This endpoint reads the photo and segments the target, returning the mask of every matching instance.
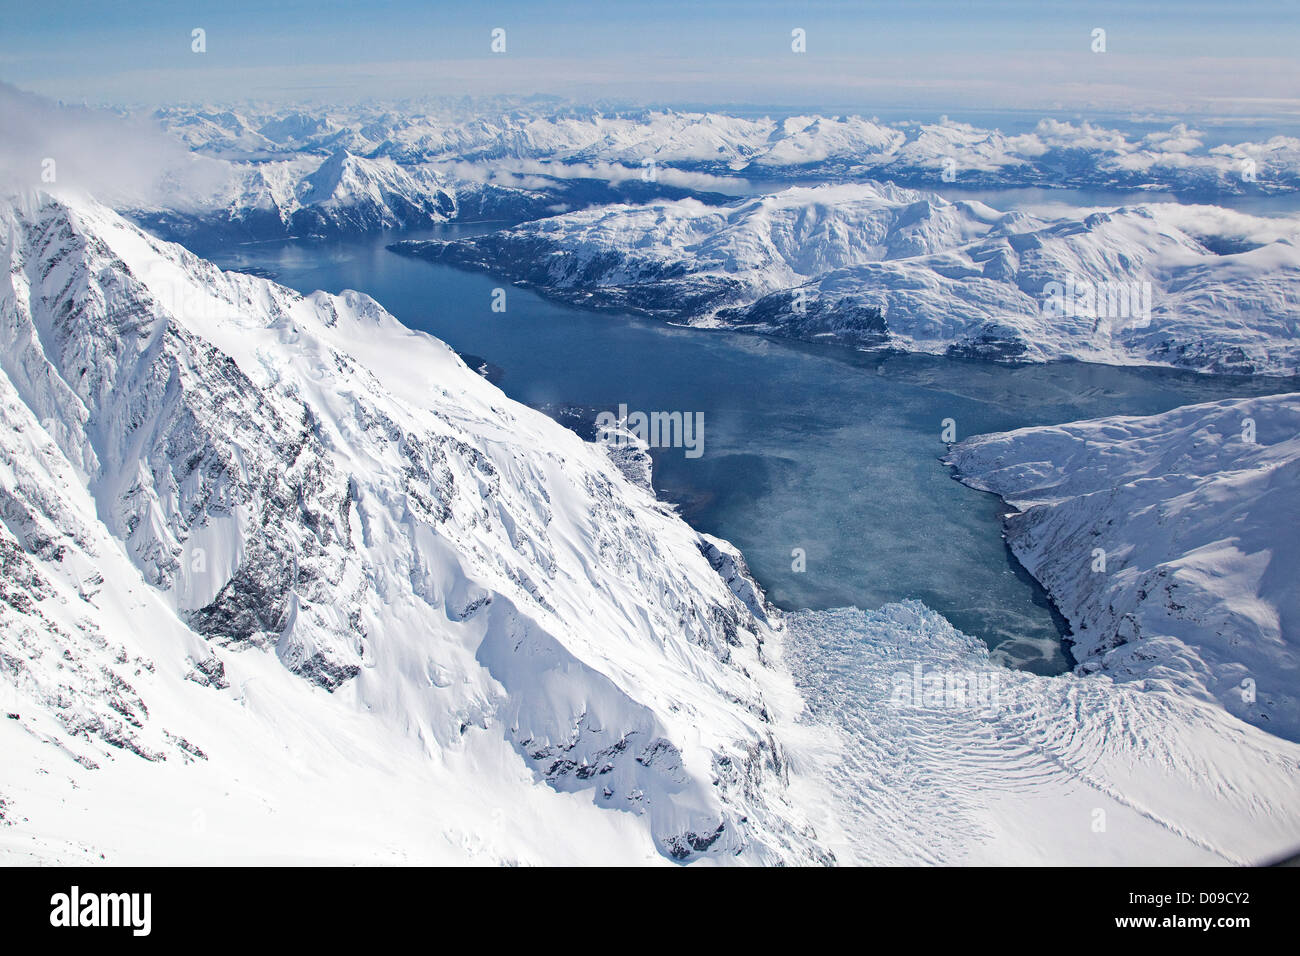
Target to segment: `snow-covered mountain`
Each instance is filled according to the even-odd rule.
[[[117,857],[348,857],[349,840],[314,844],[327,821],[391,812],[394,819],[359,822],[367,859],[400,846],[407,858],[570,861],[711,858],[816,863],[829,858],[788,797],[784,742],[798,697],[764,651],[778,628],[734,549],[698,534],[621,472],[601,448],[507,399],[435,339],[406,330],[364,294],[302,296],[258,278],[225,273],[176,246],[157,241],[93,201],[39,193],[6,204],[0,306],[0,581],[0,685],[4,692],[5,818],[24,821],[22,853],[65,859],[81,840]],[[234,828],[191,828],[191,814],[240,817]],[[80,789],[97,794],[79,818]]]
[[[1216,701],[1239,718],[1292,740],[1300,739],[1300,608],[1296,576],[1300,554],[1300,393],[1182,407],[1150,417],[1118,417],[976,437],[955,446],[948,460],[965,484],[1001,495],[1016,511],[1005,520],[1006,539],[1021,562],[1046,588],[1070,624],[1079,671],[1177,687],[1179,694]]]
[[[277,144],[253,126],[247,118],[239,112],[231,109],[209,109],[165,108],[154,112],[154,118],[161,126],[191,149],[214,155],[246,156],[272,153],[277,150]]]
[[[197,194],[189,183],[178,184],[178,190],[143,204],[124,204],[120,210],[153,231],[173,239],[206,244],[225,241],[295,237],[345,237],[377,232],[425,229],[447,221],[520,220],[548,214],[566,208],[554,195],[537,189],[458,179],[430,166],[402,166],[387,158],[367,159],[341,149],[323,158],[307,154],[270,162],[219,163],[213,188]]]
[[[980,202],[950,202],[934,194],[874,183],[792,189],[719,207],[688,200],[583,210],[460,241],[406,241],[392,246],[396,251],[498,273],[575,304],[629,310],[690,323],[917,351],[976,353],[1038,361],[1068,357],[1109,363],[1174,365],[1202,370],[1294,374],[1300,354],[1300,222],[1292,219],[1260,219],[1213,207],[1152,204],[1054,219],[1000,212]]]

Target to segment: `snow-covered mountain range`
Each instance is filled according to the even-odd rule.
[[[29,154],[60,154],[60,181],[86,189],[156,233],[197,247],[239,241],[426,229],[448,220],[515,223],[602,204],[692,198],[715,204],[773,182],[887,182],[924,187],[1075,186],[1132,192],[1136,201],[1153,189],[1170,189],[1185,199],[1272,195],[1300,191],[1300,141],[1282,135],[1228,146],[1181,124],[1139,135],[1088,123],[1043,119],[1032,132],[1013,135],[950,121],[889,123],[855,116],[746,117],[670,110],[604,111],[543,101],[476,104],[383,104],[342,108],[169,108],[141,115],[74,110],[0,86],[0,116],[13,128],[13,142],[0,143],[0,166],[10,149],[22,183],[39,164]]]
[[[695,532],[654,496],[636,464],[511,401],[434,338],[407,330],[361,293],[301,295],[262,279],[227,272],[146,233],[98,203],[67,193],[20,196],[4,206],[6,279],[0,290],[0,579],[0,858],[10,862],[921,862],[1252,862],[1300,843],[1300,746],[1238,720],[1215,699],[1119,670],[1048,678],[990,667],[986,649],[919,604],[797,615],[787,624],[765,601],[733,547]],[[981,674],[1001,688],[990,707],[897,694],[919,669],[964,679]]]
[[[889,122],[857,116],[748,117],[667,109],[610,111],[562,104],[501,102],[467,110],[462,104],[433,106],[410,103],[325,109],[253,107],[238,111],[223,108],[171,107],[153,116],[169,133],[207,156],[261,158],[298,152],[331,153],[339,149],[370,158],[391,158],[402,164],[456,161],[496,165],[513,161],[544,161],[558,166],[616,164],[640,169],[647,160],[677,171],[761,179],[856,181],[882,178],[917,187],[945,181],[974,186],[1100,187],[1137,190],[1162,188],[1197,197],[1295,192],[1300,186],[1300,138],[1278,135],[1233,144],[1209,145],[1207,134],[1179,123],[1143,133],[1130,133],[1093,122],[1044,118],[1029,132],[1014,134],[945,119],[935,122]]]
[[[1152,204],[1045,219],[883,183],[789,189],[720,206],[685,200],[585,209],[473,238],[398,242],[395,251],[501,274],[574,304],[640,312],[681,322],[916,351],[969,353],[1038,361],[1067,358],[1116,364],[1161,364],[1209,371],[1295,374],[1300,356],[1300,220],[1255,218],[1216,207]]]
[[[1006,540],[1025,567],[1045,586],[1071,626],[1074,653],[1082,672],[1174,685],[1181,694],[1216,701],[1241,719],[1293,740],[1300,739],[1300,607],[1296,576],[1300,555],[1300,393],[1181,407],[1156,416],[1110,418],[973,438],[954,447],[948,460],[965,483],[1001,496],[1017,511],[1005,520]]]
[[[453,221],[515,223],[598,204],[693,196],[698,192],[670,185],[643,182],[637,173],[594,170],[573,178],[547,175],[546,171],[525,175],[486,172],[464,164],[402,165],[387,157],[365,158],[341,148],[323,158],[307,151],[284,159],[254,162],[205,161],[208,188],[197,190],[191,178],[163,184],[163,189],[146,201],[118,202],[118,209],[154,233],[195,246],[216,248],[230,242],[293,238],[346,238],[375,233],[417,231]],[[698,193],[714,202],[726,197]]]
[[[419,230],[450,221],[518,221],[551,214],[569,208],[553,192],[458,179],[428,165],[402,166],[387,158],[367,159],[340,149],[323,158],[306,153],[282,160],[252,163],[213,162],[210,189],[196,192],[190,182],[177,183],[177,188],[142,203],[124,203],[121,210],[156,233],[178,240],[210,245],[226,242],[300,237],[345,237],[377,232]]]

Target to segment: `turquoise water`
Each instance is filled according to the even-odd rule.
[[[1112,414],[1148,414],[1191,402],[1296,388],[1296,384],[1221,379],[1160,370],[1136,370],[1071,363],[1020,367],[920,356],[874,356],[835,346],[818,346],[729,333],[683,329],[639,319],[586,312],[544,300],[528,290],[507,286],[506,312],[491,311],[493,290],[506,284],[491,277],[395,255],[381,238],[331,244],[289,242],[206,252],[225,268],[257,271],[302,291],[356,289],[369,293],[409,326],[429,332],[505,370],[499,384],[509,396],[534,406],[563,405],[704,413],[704,455],[693,460],[676,448],[655,452],[655,486],[695,527],[738,544],[773,601],[785,608],[877,607],[891,601],[916,597],[986,643],[1007,663],[1050,674],[1067,668],[1060,630],[1042,590],[1011,557],[1000,536],[1001,501],[957,484],[940,463],[942,421],[953,418],[958,436]],[[451,226],[437,234],[447,236],[483,230]],[[805,570],[796,571],[794,549],[803,549]]]

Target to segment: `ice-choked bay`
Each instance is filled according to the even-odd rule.
[[[883,356],[744,335],[677,328],[646,320],[588,312],[551,302],[495,278],[396,255],[383,248],[390,238],[336,243],[298,242],[255,245],[208,254],[225,268],[262,272],[299,291],[357,289],[370,294],[410,327],[425,330],[505,371],[498,384],[514,399],[536,406],[703,413],[703,454],[689,458],[681,448],[655,450],[654,485],[661,496],[678,504],[693,526],[738,544],[772,600],[784,609],[873,608],[904,599],[918,599],[993,649],[993,659],[1040,673],[1057,673],[1069,667],[1060,626],[1042,590],[1011,556],[999,534],[1003,503],[955,482],[941,462],[945,419],[951,419],[957,440],[977,434],[1117,414],[1152,414],[1191,402],[1291,390],[1296,383],[1221,378],[1157,369],[1118,368],[1073,363],[1014,367],[978,361],[899,355]],[[493,311],[494,289],[505,288],[505,311]],[[437,234],[444,239],[458,233],[454,225]]]

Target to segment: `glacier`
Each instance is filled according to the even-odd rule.
[[[802,612],[788,616],[785,657],[808,704],[800,720],[815,731],[820,749],[795,754],[817,768],[806,797],[817,831],[842,863],[884,865],[1239,865],[1267,863],[1288,855],[1300,836],[1300,746],[1240,721],[1216,704],[1167,686],[1100,673],[1048,677],[990,666],[987,647],[914,600],[869,611]],[[948,688],[973,676],[995,688],[992,704],[947,693],[931,695],[929,686],[941,679]],[[897,691],[919,673],[925,690],[910,697]]]

